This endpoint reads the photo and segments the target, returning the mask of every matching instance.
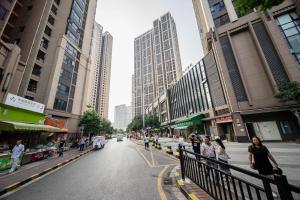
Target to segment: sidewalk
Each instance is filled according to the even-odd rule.
[[[185,196],[187,199],[194,200],[212,200],[214,199],[203,190],[189,179],[186,177],[184,182],[181,178],[180,169],[177,169],[176,173],[175,174],[175,178],[177,186]]]
[[[49,158],[44,160],[31,163],[23,166],[17,171],[11,174],[7,174],[7,172],[0,172],[0,196],[20,186],[45,174],[66,164],[91,151],[91,148],[89,148],[82,152],[79,152],[78,149],[73,149],[66,152],[65,152],[63,157],[59,157]]]

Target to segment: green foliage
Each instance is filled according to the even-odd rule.
[[[250,11],[254,8],[257,8],[262,11],[266,11],[266,10],[271,8],[274,6],[281,4],[284,0],[236,0],[235,2],[235,6],[238,11],[243,14],[244,14]]]
[[[149,115],[145,116],[145,126],[147,127],[151,127],[151,129],[158,128],[160,127],[160,124],[158,116],[154,114]]]
[[[290,81],[292,82],[284,82],[279,85],[279,91],[275,96],[281,100],[282,102],[293,101],[297,101],[299,104],[300,100],[300,83],[295,81]]]
[[[89,108],[87,111],[86,110],[80,120],[79,126],[84,126],[84,133],[100,133],[98,132],[112,133],[113,129],[111,123],[111,122],[104,118],[100,117],[96,111]]]
[[[193,124],[192,128],[197,131],[198,134],[204,134],[204,125],[201,121],[200,123]]]
[[[128,126],[127,128],[127,132],[132,131],[138,131],[142,129],[143,127],[143,121],[142,116],[136,116]]]

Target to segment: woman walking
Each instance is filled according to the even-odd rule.
[[[226,164],[228,164],[228,161],[230,158],[225,149],[225,147],[221,139],[220,138],[216,138],[218,139],[215,139],[216,144],[215,148],[217,160]],[[221,164],[219,165],[220,169],[229,174],[231,174],[230,169],[229,167]]]
[[[263,145],[259,137],[255,136],[252,139],[252,143],[248,148],[249,155],[248,156],[249,162],[252,169],[254,169],[258,170],[258,173],[262,175],[269,176],[269,177],[274,174],[273,171],[273,167],[270,161],[271,160],[276,168],[278,168],[278,164],[272,155],[269,151],[267,147]],[[276,197],[278,196],[273,192],[272,193],[274,197]],[[254,162],[253,160],[254,157]]]

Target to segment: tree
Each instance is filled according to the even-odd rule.
[[[145,126],[147,127],[151,127],[152,129],[157,128],[161,127],[160,126],[160,124],[158,116],[154,114],[149,114],[151,115],[147,115],[145,118]]]
[[[271,8],[274,6],[281,4],[284,0],[236,0],[235,2],[235,6],[240,13],[244,14],[254,9],[255,8],[257,8],[262,11],[266,11],[266,10]]]
[[[134,118],[128,126],[127,129],[127,131],[138,131],[142,129],[143,127],[143,121],[142,116],[135,116]]]
[[[110,121],[102,117],[100,117],[100,131],[103,132],[107,133],[112,134],[113,130],[113,128]]]
[[[292,81],[288,82],[282,82],[279,86],[279,91],[275,96],[280,99],[280,101],[284,102],[291,101],[297,101],[297,103],[300,103],[300,83],[295,81]]]
[[[97,112],[93,110],[89,109],[87,111],[86,110],[80,120],[79,126],[84,126],[84,132],[87,133],[98,133],[100,130],[100,118]]]

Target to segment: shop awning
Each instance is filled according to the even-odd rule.
[[[197,114],[199,115],[195,115],[181,120],[179,120],[175,122],[175,129],[185,129],[196,124],[200,123],[201,121],[204,117],[204,115],[202,114]]]
[[[46,125],[30,124],[18,122],[6,121],[0,121],[0,130],[9,131],[17,131],[15,130],[24,131],[38,131],[55,132],[59,132],[60,130],[61,129],[52,126]]]

